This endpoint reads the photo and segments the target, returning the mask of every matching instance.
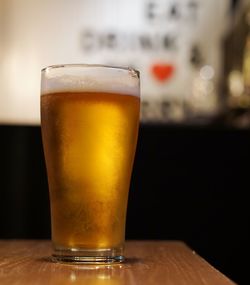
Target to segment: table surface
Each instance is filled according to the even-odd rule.
[[[0,241],[0,284],[16,285],[43,284],[47,285],[51,284],[56,285],[81,285],[85,284],[92,285],[129,285],[142,284],[147,285],[151,284],[184,285],[190,284],[191,285],[233,285],[234,283],[199,256],[182,242],[174,241],[130,241],[126,242],[125,254],[127,258],[125,263],[114,265],[71,265],[55,263],[51,262],[49,258],[51,251],[51,245],[50,241],[18,240]]]

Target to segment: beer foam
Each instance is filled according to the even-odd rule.
[[[51,93],[70,92],[94,92],[117,93],[124,95],[140,96],[139,73],[132,69],[107,67],[99,65],[65,65],[61,66],[54,66],[48,67],[42,70],[41,94],[43,95]]]

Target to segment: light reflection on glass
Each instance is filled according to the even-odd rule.
[[[240,97],[244,92],[244,86],[243,77],[242,73],[238,70],[235,70],[231,71],[228,77],[228,84],[230,95],[234,97]]]
[[[84,284],[93,285],[125,285],[124,271],[122,269],[122,265],[117,265],[107,266],[103,265],[99,266],[70,266],[64,265],[57,268],[53,268],[49,277],[48,284],[59,285],[86,285]]]

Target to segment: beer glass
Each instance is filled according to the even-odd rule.
[[[52,257],[56,261],[78,263],[105,263],[122,262],[124,258],[123,252],[125,237],[125,228],[128,193],[137,140],[139,121],[140,95],[139,72],[133,69],[98,65],[76,64],[49,66],[42,70],[41,89],[41,124],[43,144],[49,186],[53,251]]]

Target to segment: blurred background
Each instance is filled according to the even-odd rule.
[[[127,221],[127,239],[176,239],[184,241],[217,268],[239,284],[247,284],[247,264],[249,248],[249,201],[246,196],[250,188],[249,168],[250,156],[250,0],[139,0],[135,1],[129,0],[0,0],[0,155],[1,159],[0,180],[1,197],[0,218],[0,238],[50,238],[50,218],[47,180],[40,131],[40,69],[48,65],[67,63],[98,63],[131,66],[141,71],[142,92],[140,133],[130,191]]]

